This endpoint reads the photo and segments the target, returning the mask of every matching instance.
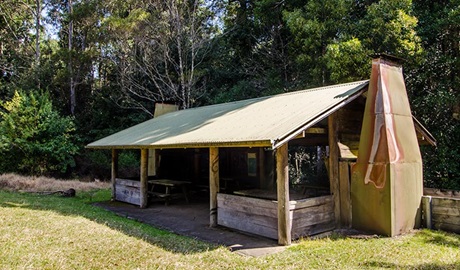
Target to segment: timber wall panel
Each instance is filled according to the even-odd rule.
[[[254,198],[218,193],[217,196],[217,203],[218,207],[217,222],[219,225],[255,234],[274,239],[277,239],[278,235],[277,226],[277,203],[272,201]]]
[[[274,239],[278,238],[277,227],[277,202],[269,200],[218,193],[217,199],[218,205],[218,214],[217,216],[218,224],[227,227]],[[291,237],[293,240],[303,236],[313,235],[335,229],[335,218],[333,197],[330,195],[295,201],[290,201]]]
[[[431,197],[431,205],[427,206],[425,204],[423,208],[424,209],[429,209],[426,211],[431,211],[431,225],[433,229],[443,230],[450,232],[460,233],[460,198],[449,198],[435,197]],[[423,204],[429,203],[429,200],[423,200]],[[424,217],[427,217],[426,213],[424,213]]]
[[[329,231],[335,229],[335,222],[334,201],[332,195],[331,195],[307,199],[304,201],[296,203],[294,209],[291,208],[292,227],[291,234],[292,238],[295,239],[304,236],[312,235]]]
[[[140,181],[124,179],[116,178],[115,181],[115,200],[130,203],[136,205],[140,205]]]

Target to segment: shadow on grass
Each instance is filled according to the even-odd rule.
[[[191,254],[204,252],[218,248],[220,246],[204,242],[155,228],[150,225],[126,218],[109,211],[93,205],[93,203],[107,201],[110,197],[110,191],[104,190],[90,193],[80,193],[77,197],[67,198],[56,196],[48,196],[32,194],[25,194],[0,191],[0,207],[19,208],[24,208],[34,210],[39,210],[52,211],[65,216],[80,216],[108,227],[156,246],[170,252],[184,254]]]
[[[378,268],[399,269],[415,269],[419,270],[440,269],[460,269],[460,261],[453,263],[446,264],[442,263],[424,263],[416,265],[411,266],[409,265],[400,265],[393,263],[374,261],[370,261],[362,264],[360,266],[367,268]]]
[[[460,235],[457,234],[440,231],[435,231],[426,229],[419,232],[418,236],[422,238],[424,242],[431,244],[433,244],[451,247],[456,248],[460,248]]]

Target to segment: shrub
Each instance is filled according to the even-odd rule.
[[[4,110],[0,112],[0,172],[16,172],[34,175],[61,172],[65,172],[69,166],[75,166],[73,157],[79,148],[74,144],[72,133],[75,129],[73,121],[70,117],[62,117],[54,110],[48,94],[38,93],[33,91],[27,94],[17,90],[11,100],[0,104]]]

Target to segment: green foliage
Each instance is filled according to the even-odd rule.
[[[460,146],[451,143],[459,140],[458,120],[460,113],[460,46],[460,0],[289,0],[180,1],[134,0],[75,1],[41,0],[34,1],[4,0],[0,2],[0,96],[2,100],[10,99],[17,88],[46,90],[57,111],[70,115],[70,88],[76,93],[74,120],[77,134],[82,145],[113,133],[151,117],[154,101],[176,102],[184,108],[244,99],[337,83],[368,79],[371,61],[369,55],[376,53],[387,53],[406,59],[404,70],[413,112],[438,140],[438,148],[423,148],[426,185],[448,188],[459,187],[460,170],[457,160],[460,153]],[[82,151],[73,170],[78,174],[91,174],[105,179],[109,173],[106,154],[94,154],[90,151]],[[17,171],[38,171],[42,169],[26,169],[19,159],[24,150],[2,142],[1,151],[18,152],[10,159],[2,158],[0,169],[8,168]],[[36,59],[36,16],[33,12],[39,3],[48,13],[42,12],[40,31],[40,57]],[[45,35],[44,22],[53,25],[56,35]],[[27,152],[40,162],[42,149]],[[11,125],[25,125],[14,120]]]
[[[328,45],[325,56],[327,67],[330,71],[330,80],[336,83],[340,83],[361,80],[370,76],[370,71],[371,67],[368,56],[371,52],[364,47],[358,38],[352,38],[352,39]]]
[[[5,172],[17,172],[35,175],[38,174],[45,174],[58,172],[63,173],[67,170],[69,166],[74,166],[73,155],[77,152],[78,148],[73,141],[74,125],[71,118],[67,117],[61,117],[54,109],[48,95],[35,92],[25,93],[20,91],[15,93],[12,100],[1,103],[4,111],[0,112],[0,160],[0,171]]]
[[[309,0],[304,5],[295,8],[291,11],[287,10],[282,14],[288,28],[294,37],[294,41],[290,49],[295,53],[296,62],[299,70],[306,71],[301,73],[304,80],[307,86],[316,86],[328,84],[330,83],[328,76],[327,63],[324,57],[328,46],[343,35],[346,31],[347,21],[347,15],[350,8],[350,2],[343,0],[329,0],[325,1],[315,0]]]
[[[412,15],[412,0],[382,0],[367,7],[367,13],[360,23],[357,29],[361,38],[366,46],[373,49],[374,52],[381,53],[387,53],[404,58],[413,57],[421,52],[420,39],[416,32],[417,18]]]
[[[87,175],[91,175],[91,178],[95,178],[103,180],[109,180],[111,172],[111,151],[98,151],[90,150],[82,153],[82,155],[77,158],[80,167],[79,169],[82,174]],[[135,150],[124,150],[119,152],[119,157],[118,161],[119,169],[119,175],[122,177],[139,177],[140,156],[140,152]]]
[[[425,52],[422,60],[408,72],[407,82],[412,102],[412,108],[417,116],[427,127],[437,140],[438,146],[434,148],[423,148],[425,185],[430,187],[460,189],[460,164],[458,160],[460,153],[460,128],[458,114],[460,110],[460,31],[458,25],[460,25],[460,1],[456,0],[449,1],[415,1],[414,11],[419,19],[418,32],[422,37],[422,43]]]

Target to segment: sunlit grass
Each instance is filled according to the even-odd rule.
[[[91,204],[91,202],[109,200],[111,191],[107,190],[92,191],[91,196],[84,192],[77,193],[76,198],[67,198],[0,191],[0,269],[7,269],[382,269],[389,268],[412,269],[460,269],[460,236],[441,232],[425,230],[394,238],[353,239],[336,235],[323,239],[299,241],[284,251],[268,256],[256,258],[242,256],[231,252],[225,248],[169,233],[135,221],[114,214]]]

